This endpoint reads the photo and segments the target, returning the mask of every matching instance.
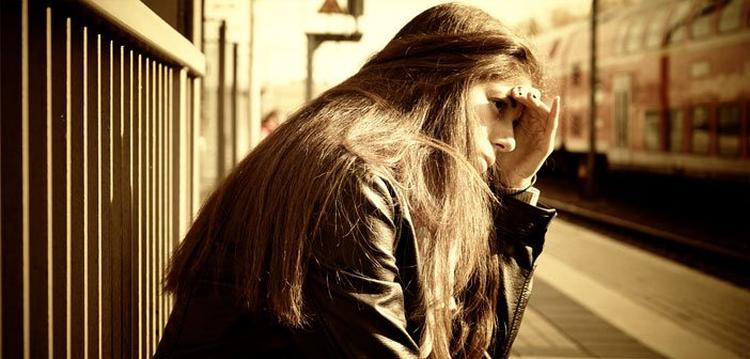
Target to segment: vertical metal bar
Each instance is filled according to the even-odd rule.
[[[175,235],[174,228],[175,230],[174,222],[175,218],[174,213],[175,204],[174,191],[176,187],[174,184],[174,153],[174,112],[174,72],[172,68],[169,68],[168,75],[168,132],[168,189],[169,187],[167,205],[168,203],[168,242],[165,265],[167,269],[172,252]],[[167,300],[167,309],[165,314],[167,322],[172,308],[172,296],[165,292]]]
[[[141,112],[139,124],[140,129],[139,142],[140,191],[139,212],[140,213],[139,234],[141,266],[139,285],[141,312],[139,318],[139,343],[138,350],[141,357],[145,357],[146,343],[144,337],[147,332],[147,322],[146,317],[148,309],[146,301],[147,295],[147,290],[146,279],[148,274],[147,267],[148,263],[145,251],[146,249],[145,243],[148,237],[147,234],[148,223],[147,216],[148,207],[147,194],[147,157],[148,113],[149,87],[148,72],[149,58],[142,54],[139,63],[139,74],[141,86],[141,94],[139,97]]]
[[[26,359],[30,358],[30,255],[30,230],[29,207],[29,36],[28,25],[29,17],[28,0],[22,2],[21,26],[22,56],[21,62],[22,90],[21,100],[22,154],[21,166],[22,178],[22,281],[22,304],[23,336],[23,354]]]
[[[154,274],[155,302],[155,309],[157,316],[156,324],[154,332],[154,347],[156,349],[161,328],[162,319],[161,302],[161,296],[159,288],[159,275],[162,269],[161,256],[161,247],[163,235],[163,202],[162,198],[163,192],[162,170],[163,162],[163,155],[162,140],[163,132],[162,128],[163,122],[163,65],[159,63],[157,69],[157,104],[156,153],[156,218],[157,230],[155,238],[155,252],[156,270]]]
[[[225,123],[225,110],[226,68],[226,22],[222,21],[219,29],[218,70],[217,105],[217,148],[218,153],[217,162],[217,176],[216,180],[220,181],[224,176],[226,162]]]
[[[69,66],[68,91],[68,112],[69,172],[70,179],[69,190],[70,205],[68,215],[70,225],[69,230],[70,235],[68,252],[69,278],[69,315],[70,355],[74,358],[82,358],[84,354],[84,343],[81,339],[84,335],[85,303],[84,280],[85,274],[83,266],[84,260],[83,253],[86,237],[85,224],[86,226],[85,212],[87,196],[85,189],[85,170],[83,160],[85,150],[84,125],[84,72],[85,64],[83,60],[84,28],[77,19],[69,18],[68,23],[69,40],[68,45]]]
[[[179,164],[180,172],[180,194],[176,198],[180,201],[179,224],[179,235],[177,239],[178,243],[184,238],[191,215],[190,206],[192,202],[192,175],[193,171],[192,140],[193,129],[192,128],[192,95],[193,81],[187,77],[187,71],[184,67],[180,72],[180,113],[178,121],[180,128],[180,160]]]
[[[154,335],[154,347],[156,349],[162,328],[163,315],[162,306],[162,297],[159,282],[159,278],[163,268],[162,258],[163,244],[164,217],[163,208],[163,195],[164,191],[163,182],[164,151],[163,150],[164,98],[163,64],[160,62],[158,66],[158,112],[157,116],[158,120],[157,125],[157,216],[156,256],[157,266],[157,271],[154,278],[156,299],[157,323],[156,329]]]
[[[112,159],[114,130],[113,89],[113,78],[114,44],[112,40],[106,38],[102,52],[104,56],[103,62],[102,89],[104,98],[102,111],[103,119],[100,123],[103,127],[102,132],[102,167],[99,171],[103,172],[101,185],[106,189],[102,191],[102,221],[103,226],[101,254],[102,258],[101,267],[103,313],[102,328],[102,347],[103,357],[114,357],[113,336],[114,328],[117,324],[114,317],[114,307],[112,303],[112,258],[111,251],[113,239],[117,230],[111,219],[116,209],[113,202],[113,193],[115,189],[113,185],[113,173]]]
[[[66,94],[67,74],[67,44],[66,17],[52,11],[50,37],[51,54],[50,65],[50,95],[52,103],[52,127],[51,131],[52,137],[52,233],[53,237],[52,246],[52,263],[53,267],[52,276],[52,314],[53,328],[51,353],[56,357],[62,357],[66,355],[67,349],[67,322],[66,318],[67,310],[66,306],[67,292],[67,220],[68,215],[67,178],[67,98]]]
[[[83,256],[89,268],[85,269],[89,289],[86,292],[88,303],[88,319],[85,323],[88,331],[88,342],[85,347],[89,357],[98,357],[101,344],[99,337],[101,313],[101,301],[100,297],[101,279],[98,268],[99,256],[99,236],[101,225],[99,206],[101,201],[100,196],[100,176],[99,165],[100,159],[98,135],[99,131],[99,75],[100,55],[98,47],[99,35],[89,31],[86,45],[87,49],[87,62],[86,71],[88,80],[86,84],[87,100],[86,112],[88,117],[86,121],[88,128],[86,132],[87,140],[85,144],[88,158],[87,172],[88,180],[87,190],[89,200],[87,201],[88,235],[87,254]]]
[[[165,225],[165,188],[164,184],[165,176],[165,133],[164,129],[166,120],[165,115],[165,82],[164,80],[165,68],[164,64],[160,64],[159,80],[160,82],[160,97],[159,101],[160,105],[159,138],[159,220],[159,232],[157,248],[157,260],[159,264],[156,281],[157,285],[159,319],[156,342],[157,344],[162,331],[164,320],[163,304],[164,300],[160,286],[160,279],[164,266],[163,260]]]
[[[168,228],[167,197],[168,188],[167,187],[167,168],[168,164],[167,141],[167,124],[168,120],[167,115],[168,106],[167,85],[167,72],[168,68],[165,64],[162,69],[162,103],[161,146],[162,151],[161,174],[161,185],[162,189],[161,196],[161,219],[162,223],[160,260],[161,268],[159,272],[159,284],[165,268],[164,255],[166,251],[166,236]],[[159,337],[161,337],[166,320],[165,306],[166,298],[162,290],[160,284],[159,288],[160,298],[160,317],[161,321],[160,326]]]
[[[145,293],[144,298],[144,306],[145,310],[144,317],[144,356],[150,357],[150,336],[151,320],[150,289],[151,267],[150,246],[149,244],[152,239],[151,226],[151,195],[152,191],[151,186],[150,168],[151,164],[151,130],[152,118],[151,114],[152,100],[151,60],[147,58],[145,64],[145,107],[144,116],[145,120],[143,140],[144,162],[143,174],[145,184],[144,203],[143,201],[144,213],[144,251],[145,255],[144,288]]]
[[[129,298],[130,310],[128,317],[131,324],[129,333],[130,343],[128,347],[131,357],[139,357],[137,333],[138,317],[140,306],[138,299],[139,278],[140,268],[137,261],[139,245],[138,241],[140,233],[138,229],[139,215],[138,207],[139,201],[138,197],[139,193],[137,185],[139,171],[138,166],[138,145],[139,101],[138,87],[139,85],[137,68],[138,62],[138,54],[131,50],[129,58],[130,100],[130,144],[128,153],[130,172],[130,220],[130,234],[128,238],[130,249],[129,272],[131,293]]]
[[[167,69],[167,65],[162,65],[161,80],[162,97],[161,101],[162,105],[162,109],[161,113],[162,119],[160,128],[161,132],[161,141],[160,145],[161,151],[161,164],[160,168],[161,172],[161,205],[161,219],[160,256],[159,260],[161,266],[158,275],[160,302],[160,320],[159,333],[158,337],[160,338],[166,321],[165,304],[165,297],[160,285],[162,276],[165,268],[164,255],[166,247],[165,243],[168,221],[166,206],[166,202],[167,188],[166,184],[167,164],[167,153],[166,149],[167,138],[166,134],[167,112]]]
[[[175,164],[180,162],[175,161],[175,157],[179,152],[175,150],[175,128],[176,114],[175,107],[176,103],[175,98],[175,89],[174,82],[177,77],[173,68],[170,68],[169,75],[169,160],[169,197],[168,201],[169,215],[169,235],[168,239],[169,243],[166,258],[166,269],[168,270],[176,239],[176,201],[177,203],[176,191],[178,187],[175,182],[177,178],[175,170]],[[167,318],[168,323],[170,313],[173,308],[174,300],[174,295],[164,292],[168,299]]]
[[[0,176],[0,187],[2,187],[2,221],[2,248],[0,254],[3,268],[0,289],[3,298],[0,310],[2,317],[0,324],[2,328],[2,350],[0,356],[18,358],[23,357],[25,344],[23,304],[24,294],[20,288],[24,287],[23,269],[24,238],[23,229],[24,225],[23,164],[24,160],[23,149],[24,118],[28,116],[24,107],[24,57],[22,49],[25,45],[24,29],[25,24],[26,5],[24,1],[3,2],[0,22],[2,39],[0,43],[3,53],[2,66],[3,86],[3,105],[0,109],[2,116],[0,123],[0,147],[0,162],[2,166],[2,176]]]
[[[83,358],[88,359],[89,347],[89,270],[88,264],[89,252],[89,230],[88,205],[89,207],[88,159],[88,107],[89,103],[88,92],[88,27],[83,27],[82,61],[83,63],[83,81],[81,89],[83,93],[83,112],[82,110],[83,139],[82,143],[83,149],[83,239],[83,254],[82,258],[83,266],[83,319],[82,323],[83,335]]]
[[[153,111],[154,117],[152,138],[153,138],[152,149],[153,147],[152,160],[152,188],[153,192],[152,207],[153,234],[152,239],[152,260],[154,265],[152,271],[151,283],[152,287],[152,318],[151,339],[152,353],[156,350],[157,344],[156,342],[157,338],[159,316],[158,309],[158,296],[157,275],[159,266],[157,261],[158,251],[159,223],[159,180],[158,176],[159,156],[159,118],[160,102],[159,71],[159,63],[155,61],[153,77],[154,81],[154,107]]]
[[[121,288],[120,303],[121,335],[118,340],[121,344],[121,357],[126,358],[131,357],[131,314],[132,309],[131,302],[131,268],[130,264],[131,256],[131,220],[132,182],[131,178],[132,140],[132,72],[132,52],[120,45],[120,112],[121,116],[120,127],[120,134],[121,142],[119,147],[121,152],[120,161],[120,194],[121,212],[120,216],[122,229],[121,241],[118,249],[120,253],[120,268]]]
[[[143,229],[143,211],[142,207],[143,201],[143,186],[142,138],[143,115],[142,108],[142,87],[143,83],[142,70],[142,55],[138,53],[136,64],[136,71],[135,78],[137,83],[135,92],[136,114],[136,120],[137,124],[134,128],[134,152],[137,159],[133,176],[135,179],[135,199],[134,203],[136,223],[133,228],[138,232],[134,235],[135,246],[137,275],[136,294],[134,298],[136,304],[135,319],[134,318],[135,328],[133,334],[135,341],[133,345],[136,358],[142,358],[143,354],[142,348],[143,322],[143,282],[143,257],[142,253]]]
[[[149,260],[152,264],[152,268],[150,274],[150,288],[151,286],[150,301],[151,319],[149,337],[149,346],[151,349],[147,356],[151,356],[156,349],[155,340],[157,314],[155,310],[156,304],[155,287],[155,275],[157,266],[155,260],[156,245],[157,239],[156,237],[157,233],[156,225],[157,221],[156,202],[156,193],[158,184],[156,181],[156,139],[157,105],[157,85],[156,61],[152,62],[152,106],[151,149],[151,191],[152,195],[151,200],[151,223],[150,248],[151,252]]]
[[[163,192],[164,233],[162,249],[162,270],[160,273],[160,284],[161,284],[167,267],[167,257],[169,250],[169,239],[171,226],[170,195],[171,190],[170,181],[170,167],[171,163],[170,158],[171,153],[170,148],[171,107],[171,97],[170,93],[171,87],[170,74],[171,70],[170,66],[164,66],[164,113],[165,119],[163,127],[164,131],[163,137],[164,159],[163,173],[164,193]],[[162,285],[160,285],[160,291],[162,298],[162,324],[160,334],[160,338],[163,333],[169,316],[169,297],[163,289]]]
[[[191,139],[192,146],[191,148],[192,160],[191,165],[192,172],[191,174],[192,182],[190,198],[191,208],[190,213],[191,219],[196,217],[200,208],[201,192],[201,185],[199,171],[200,158],[198,149],[196,145],[198,143],[200,124],[200,111],[202,83],[202,79],[196,77],[192,82],[192,97],[191,125],[192,130]]]
[[[47,200],[46,213],[47,213],[46,224],[48,228],[47,235],[47,319],[48,358],[53,359],[54,350],[54,318],[53,295],[53,161],[52,154],[53,143],[52,130],[53,124],[52,120],[53,116],[52,103],[52,12],[49,7],[45,9],[45,20],[46,74],[46,134],[47,138],[46,149],[46,167],[47,173],[46,178]]]
[[[71,94],[71,87],[70,83],[71,73],[70,65],[71,61],[71,51],[70,47],[71,37],[71,20],[67,17],[66,22],[66,80],[65,84],[66,102],[66,128],[65,132],[66,144],[66,230],[66,318],[66,358],[71,359],[71,322],[72,318],[71,307],[71,289],[72,285],[71,280],[71,221],[72,219],[70,215],[71,211],[71,161],[71,110],[70,106]]]
[[[28,62],[27,73],[28,119],[27,128],[28,214],[34,218],[28,229],[28,264],[29,268],[28,279],[29,290],[28,294],[29,322],[29,357],[34,358],[43,358],[49,355],[48,338],[48,317],[46,312],[48,301],[48,282],[47,239],[49,232],[47,206],[48,188],[47,153],[46,149],[48,144],[46,116],[49,112],[46,93],[46,9],[41,4],[30,2],[28,6]]]
[[[193,87],[195,82],[192,78],[185,76],[185,86],[184,90],[185,96],[185,142],[186,146],[185,151],[186,162],[185,169],[185,179],[186,185],[185,190],[182,194],[185,199],[185,212],[183,216],[183,230],[180,236],[180,241],[182,241],[187,231],[188,222],[193,218],[193,210],[192,212],[194,190],[196,183],[193,177],[196,164],[194,153],[195,144],[193,140],[195,131],[193,117],[193,95],[194,97]]]
[[[239,147],[238,114],[237,108],[238,104],[238,53],[238,43],[232,43],[232,76],[231,99],[231,130],[232,134],[231,155],[232,167],[237,164]]]
[[[119,227],[113,222],[117,215],[117,205],[115,201],[117,189],[114,184],[117,177],[115,159],[115,138],[119,127],[115,121],[117,117],[115,94],[117,79],[115,75],[116,66],[114,64],[117,59],[115,53],[115,45],[113,40],[109,40],[107,49],[109,53],[108,62],[109,71],[107,73],[109,92],[108,97],[109,101],[109,115],[108,119],[109,125],[106,132],[107,138],[107,166],[108,180],[106,205],[108,209],[107,223],[108,233],[106,244],[102,251],[105,258],[103,284],[107,285],[104,290],[107,294],[106,304],[107,308],[108,330],[107,334],[103,339],[107,344],[110,357],[114,357],[118,351],[114,340],[117,336],[117,330],[120,323],[117,320],[117,306],[115,302],[117,293],[113,292],[115,284],[112,279],[115,274],[113,270],[116,257],[113,253],[117,240],[117,234]]]
[[[143,137],[144,139],[144,154],[146,164],[144,168],[144,173],[146,184],[146,190],[143,203],[146,214],[146,219],[144,223],[145,229],[145,259],[146,265],[144,274],[146,296],[144,301],[145,313],[144,347],[145,351],[144,356],[150,356],[151,346],[151,273],[153,269],[151,265],[151,242],[154,240],[151,232],[151,225],[153,221],[151,219],[151,194],[153,191],[151,187],[151,153],[152,149],[151,134],[151,124],[153,120],[151,116],[151,107],[153,106],[151,84],[151,58],[146,61],[146,123]]]
[[[249,139],[249,149],[252,149],[258,142],[260,131],[260,120],[257,115],[261,112],[255,109],[259,107],[256,101],[255,91],[257,78],[254,73],[255,65],[255,48],[256,42],[255,17],[256,11],[255,6],[256,0],[250,0],[249,6],[249,26],[248,59],[247,108],[247,116],[245,120],[249,123],[248,127],[249,131],[247,134]]]
[[[167,186],[166,182],[167,178],[167,135],[166,131],[168,119],[167,116],[167,66],[162,64],[161,81],[162,97],[161,101],[162,105],[161,138],[161,164],[160,168],[161,172],[161,220],[160,255],[160,270],[158,274],[158,279],[157,283],[161,284],[161,278],[164,272],[165,267],[166,237],[168,226],[168,221],[166,200],[167,192]],[[160,338],[166,323],[166,315],[165,310],[166,298],[159,284],[160,304],[160,324],[158,337]]]
[[[161,306],[161,297],[159,289],[159,274],[162,268],[160,258],[161,252],[162,230],[163,223],[162,202],[162,192],[163,188],[162,181],[162,166],[163,154],[162,149],[163,99],[162,64],[159,62],[157,66],[157,106],[156,139],[156,192],[156,217],[155,253],[156,270],[154,274],[154,284],[156,323],[153,335],[153,341],[154,350],[157,346],[162,319]]]
[[[175,193],[177,205],[175,215],[177,220],[176,229],[176,237],[175,245],[176,247],[184,236],[186,231],[187,223],[186,219],[189,212],[189,204],[188,197],[190,185],[188,175],[190,172],[188,149],[190,148],[189,139],[190,132],[189,127],[189,108],[187,100],[190,96],[189,87],[189,82],[186,76],[186,68],[180,68],[176,81],[177,87],[176,121],[177,127],[176,132],[177,140],[177,144],[175,148],[177,152],[176,161],[176,168],[178,180]]]
[[[192,192],[192,171],[191,136],[192,132],[191,125],[191,115],[192,107],[191,96],[192,82],[184,67],[179,73],[180,89],[178,93],[180,97],[180,112],[178,115],[180,138],[179,143],[180,158],[177,165],[179,169],[179,175],[181,180],[179,189],[178,190],[179,196],[177,200],[180,204],[178,215],[179,217],[178,236],[176,246],[179,246],[184,237],[190,216],[190,196]]]
[[[106,218],[104,213],[103,196],[107,194],[102,189],[104,185],[103,175],[104,171],[102,166],[103,162],[102,139],[102,128],[104,124],[102,113],[102,84],[103,80],[102,71],[102,66],[104,54],[102,50],[102,37],[99,33],[97,36],[97,87],[96,91],[97,95],[96,115],[97,131],[97,206],[98,210],[97,221],[97,276],[98,280],[97,293],[97,308],[99,321],[97,331],[97,340],[98,344],[97,353],[100,359],[103,354],[103,328],[107,323],[103,314],[103,292],[104,282],[102,274],[102,244],[105,231],[103,231],[104,222],[103,218]]]
[[[170,164],[169,136],[170,120],[170,98],[169,91],[170,87],[169,80],[169,75],[170,67],[165,64],[163,73],[164,105],[164,111],[163,109],[164,121],[162,127],[162,146],[163,150],[162,181],[163,188],[162,199],[163,228],[161,257],[162,269],[159,274],[160,284],[162,322],[160,328],[160,338],[164,330],[169,315],[168,308],[168,295],[163,291],[161,283],[167,267],[166,259],[169,245],[168,241],[171,221],[169,208],[170,206],[169,198],[170,188],[169,184]]]
[[[112,187],[111,201],[112,205],[111,222],[111,245],[109,249],[111,261],[110,272],[112,316],[112,335],[110,339],[112,343],[112,357],[121,357],[122,349],[122,291],[122,281],[121,264],[122,260],[121,243],[123,239],[122,214],[122,179],[123,175],[121,166],[122,158],[122,123],[123,117],[122,94],[122,55],[121,46],[113,42],[112,73],[112,84],[113,116],[111,132],[110,171]]]

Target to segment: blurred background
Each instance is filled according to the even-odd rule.
[[[410,19],[441,0],[86,0],[74,1],[8,0],[2,2],[2,121],[0,125],[0,200],[1,232],[0,351],[3,357],[151,357],[174,301],[160,291],[160,275],[203,201],[235,164],[307,101],[352,75]],[[512,357],[729,358],[750,356],[750,216],[750,0],[468,0],[525,36],[546,64],[545,98],[560,95],[563,105],[555,151],[540,172],[541,200],[561,214],[551,227],[525,318],[512,353]]]

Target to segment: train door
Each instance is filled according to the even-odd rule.
[[[631,101],[631,77],[627,74],[618,74],[613,78],[614,110],[615,147],[627,147],[629,142],[629,124],[628,126]]]

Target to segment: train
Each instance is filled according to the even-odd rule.
[[[596,158],[608,171],[633,171],[683,177],[729,179],[750,183],[750,0],[689,1],[685,0],[644,1],[625,8],[603,12],[597,16],[597,56],[595,94],[596,113],[594,122]],[[586,157],[589,152],[590,94],[590,19],[584,19],[533,37],[533,43],[547,63],[547,93],[559,94],[563,104],[554,157],[581,178],[586,176]]]

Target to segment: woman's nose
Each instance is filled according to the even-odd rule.
[[[515,149],[516,143],[515,139],[511,136],[504,136],[506,137],[497,138],[493,143],[497,151],[502,152],[511,152]]]

